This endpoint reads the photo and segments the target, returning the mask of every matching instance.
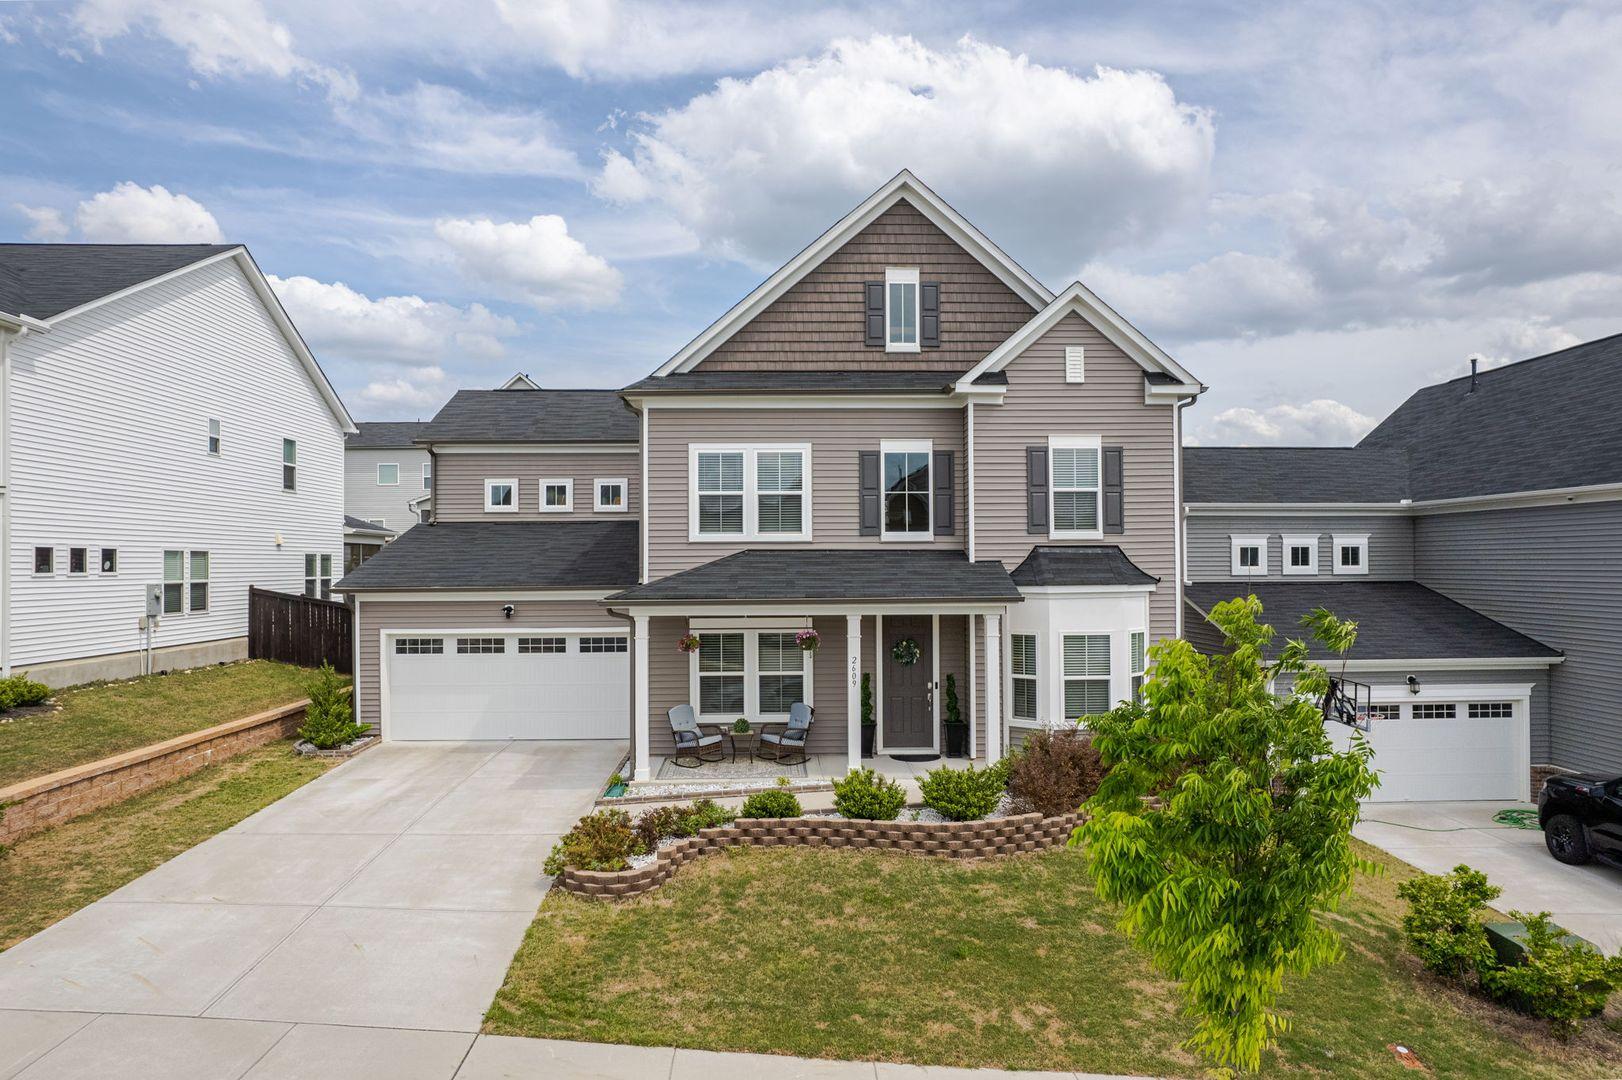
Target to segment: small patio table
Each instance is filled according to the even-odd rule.
[[[752,730],[745,732],[725,731],[732,749],[732,762],[736,762],[739,751],[741,747],[749,760],[754,760],[754,752],[759,736],[759,730]]]

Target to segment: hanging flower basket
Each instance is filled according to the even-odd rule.
[[[902,666],[911,666],[917,663],[921,658],[921,649],[915,639],[905,638],[896,642],[891,651],[892,659]]]
[[[813,629],[804,629],[795,634],[795,641],[799,648],[806,652],[814,652],[820,647],[820,635]]]
[[[701,645],[699,637],[693,634],[688,634],[678,639],[677,647],[680,652],[688,654],[697,653]]]

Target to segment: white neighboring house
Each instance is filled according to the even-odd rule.
[[[431,506],[432,482],[432,461],[427,447],[415,443],[427,422],[360,422],[344,443],[345,515],[380,526],[388,538],[403,533],[423,519]],[[352,542],[380,543],[346,528]]]
[[[317,587],[342,572],[343,437],[356,429],[348,413],[245,248],[234,245],[0,244],[0,551],[0,671],[24,670],[53,686],[134,675],[142,671],[147,587],[162,584],[164,610],[152,633],[153,669],[196,666],[245,656],[249,586],[304,593],[310,571]]]

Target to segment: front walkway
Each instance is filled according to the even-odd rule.
[[[1353,834],[1428,873],[1445,874],[1461,862],[1487,874],[1491,883],[1504,889],[1493,905],[1498,911],[1550,911],[1556,923],[1613,955],[1622,950],[1622,870],[1595,863],[1578,867],[1561,864],[1548,854],[1541,831],[1518,829],[1493,822],[1495,812],[1507,808],[1536,809],[1528,803],[1439,802],[1367,804]]]

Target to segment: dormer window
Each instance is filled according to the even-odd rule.
[[[919,350],[919,271],[915,268],[891,268],[886,270],[886,352],[911,352]]]

